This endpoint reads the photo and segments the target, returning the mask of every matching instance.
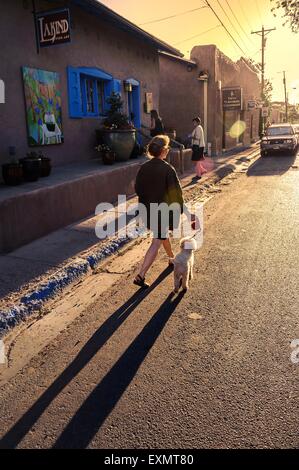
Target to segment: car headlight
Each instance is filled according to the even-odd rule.
[[[285,143],[290,143],[291,144],[295,143],[295,140],[293,139],[289,139],[285,140]]]

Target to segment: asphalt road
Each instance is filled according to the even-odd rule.
[[[279,156],[260,159],[245,172],[223,181],[213,198],[205,205],[205,228],[204,245],[196,255],[196,272],[189,293],[171,298],[172,275],[165,267],[165,258],[161,255],[148,276],[153,286],[145,293],[137,292],[131,281],[133,273],[126,273],[121,280],[85,309],[83,315],[79,317],[1,389],[1,406],[0,419],[1,447],[40,448],[256,448],[298,448],[299,364],[292,363],[290,342],[299,337],[299,275],[299,171],[293,157]]]

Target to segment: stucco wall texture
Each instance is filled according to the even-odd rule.
[[[227,57],[213,45],[206,46],[195,46],[191,52],[191,60],[197,63],[197,68],[190,67],[185,63],[176,59],[170,58],[163,54],[160,55],[160,111],[166,126],[177,130],[177,135],[184,139],[192,130],[192,118],[198,115],[203,119],[204,115],[203,102],[204,83],[198,80],[200,71],[208,71],[209,75],[208,88],[208,140],[212,145],[212,154],[220,154],[223,148],[223,123],[224,117],[222,105],[222,95],[219,85],[221,81],[221,88],[239,86],[243,88],[244,110],[240,113],[234,111],[226,112],[226,123],[232,123],[240,119],[246,123],[246,129],[241,139],[240,139],[245,146],[258,139],[259,121],[259,110],[247,111],[247,100],[260,98],[260,84],[257,74],[241,59],[235,63]],[[239,142],[228,134],[230,129],[226,129],[225,142],[225,149],[234,148]]]
[[[65,142],[61,145],[52,145],[41,148],[45,154],[51,158],[54,165],[63,165],[67,163],[87,160],[96,156],[93,148],[95,143],[95,131],[99,126],[99,118],[70,119],[68,109],[67,66],[97,67],[121,80],[133,78],[141,82],[141,110],[142,124],[150,125],[150,116],[142,111],[146,92],[153,92],[154,107],[158,107],[159,99],[159,61],[157,51],[149,45],[138,40],[134,36],[111,25],[77,7],[71,6],[72,38],[69,44],[44,48],[37,54],[31,1],[12,0],[8,1],[0,0],[0,37],[1,41],[0,56],[0,77],[6,84],[6,103],[0,105],[0,164],[8,160],[8,146],[16,146],[18,158],[24,157],[28,149],[24,94],[21,67],[25,66],[58,72],[60,76],[62,96],[62,119]],[[39,0],[36,5],[38,11],[48,10],[62,5]]]

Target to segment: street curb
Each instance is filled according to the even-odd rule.
[[[52,299],[75,281],[86,275],[87,273],[92,271],[103,261],[114,254],[124,246],[129,243],[132,239],[128,237],[121,237],[114,240],[94,253],[90,255],[85,259],[81,258],[62,269],[55,275],[51,276],[46,283],[41,283],[37,289],[22,297],[19,304],[15,305],[8,310],[0,311],[0,338],[28,317],[35,312],[40,311],[46,301]]]
[[[95,270],[100,263],[117,252],[127,244],[132,241],[132,237],[122,236],[112,240],[107,245],[100,248],[99,250],[88,255],[86,259],[79,258],[69,265],[61,269],[56,275],[52,275],[47,281],[40,284],[37,289],[27,294],[21,298],[19,303],[6,310],[0,311],[0,338],[1,338],[33,313],[40,311],[45,303],[62,293],[64,289],[87,274]],[[220,166],[201,182],[204,183],[216,176],[219,181],[238,168],[229,161]],[[247,158],[256,153],[256,149],[245,158]],[[135,240],[140,238],[143,235],[139,235]],[[231,159],[237,161],[239,158]]]

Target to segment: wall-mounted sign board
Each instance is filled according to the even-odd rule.
[[[228,111],[233,110],[240,111],[242,110],[243,98],[243,92],[242,88],[238,87],[230,87],[228,88],[224,88],[222,89],[223,109],[224,111]]]
[[[70,21],[70,14],[69,9],[65,8],[67,9],[54,10],[43,12],[36,13],[35,17],[38,39],[39,47],[46,47],[71,42],[71,36],[70,32],[71,28]]]
[[[0,79],[0,104],[4,104],[5,102],[5,86],[4,81]]]
[[[249,100],[247,103],[247,109],[249,110],[253,110],[257,108],[257,104],[256,100]]]
[[[145,113],[150,113],[153,109],[153,93],[145,93]]]

